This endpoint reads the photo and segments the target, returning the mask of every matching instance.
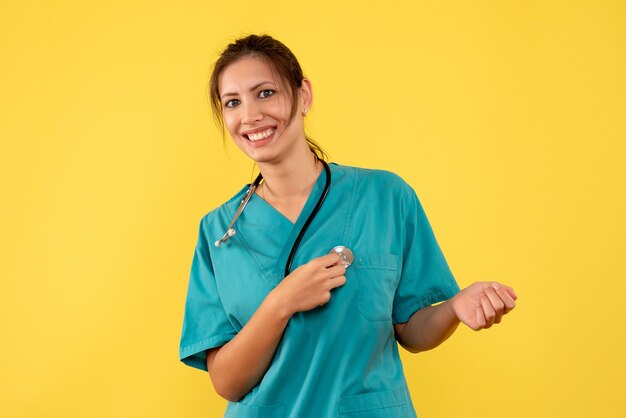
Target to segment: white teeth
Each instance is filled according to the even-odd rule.
[[[267,138],[274,133],[276,129],[275,128],[271,128],[262,132],[246,134],[250,141],[256,141]]]

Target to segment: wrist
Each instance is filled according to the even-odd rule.
[[[286,298],[282,297],[282,295],[278,287],[270,292],[266,298],[266,301],[274,312],[278,318],[286,321],[290,319],[293,313],[286,302]]]
[[[454,308],[454,303],[458,294],[457,294],[450,299],[444,302],[445,307],[446,315],[451,323],[456,323],[456,324],[460,323],[460,320]]]

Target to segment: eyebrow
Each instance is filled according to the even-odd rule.
[[[269,81],[263,81],[259,83],[250,88],[249,90],[252,91],[256,90],[256,89],[265,84],[274,84],[273,82]],[[222,99],[229,96],[235,96],[238,94],[236,93],[226,93],[222,95],[221,94],[221,99]]]

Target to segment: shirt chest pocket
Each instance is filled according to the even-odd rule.
[[[244,404],[240,402],[230,402],[224,415],[224,418],[285,418],[286,416],[284,404],[262,405],[256,405]]]
[[[407,403],[408,395],[404,387],[393,391],[374,392],[357,395],[345,396],[341,398],[339,408],[340,414],[340,418],[374,418],[413,417],[415,416],[410,409]]]
[[[400,256],[389,254],[379,254],[359,257],[354,265],[354,269],[357,285],[357,298],[358,308],[362,315],[371,321],[384,321],[391,320],[394,295],[399,282],[400,260]]]

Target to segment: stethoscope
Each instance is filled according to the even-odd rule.
[[[324,160],[317,158],[323,164],[326,175],[326,181],[323,191],[314,208],[302,227],[292,247],[284,269],[284,277],[290,273],[293,260],[297,249],[306,231],[316,215],[325,200],[329,190],[331,182],[331,172],[328,164]],[[237,233],[233,226],[245,208],[263,178],[260,173],[250,186],[244,195],[236,212],[229,225],[227,230],[221,238],[215,242],[215,246],[219,247]],[[329,253],[336,253],[341,257],[341,261],[347,269],[352,264],[354,257],[352,251],[348,248],[344,246],[335,246]]]

